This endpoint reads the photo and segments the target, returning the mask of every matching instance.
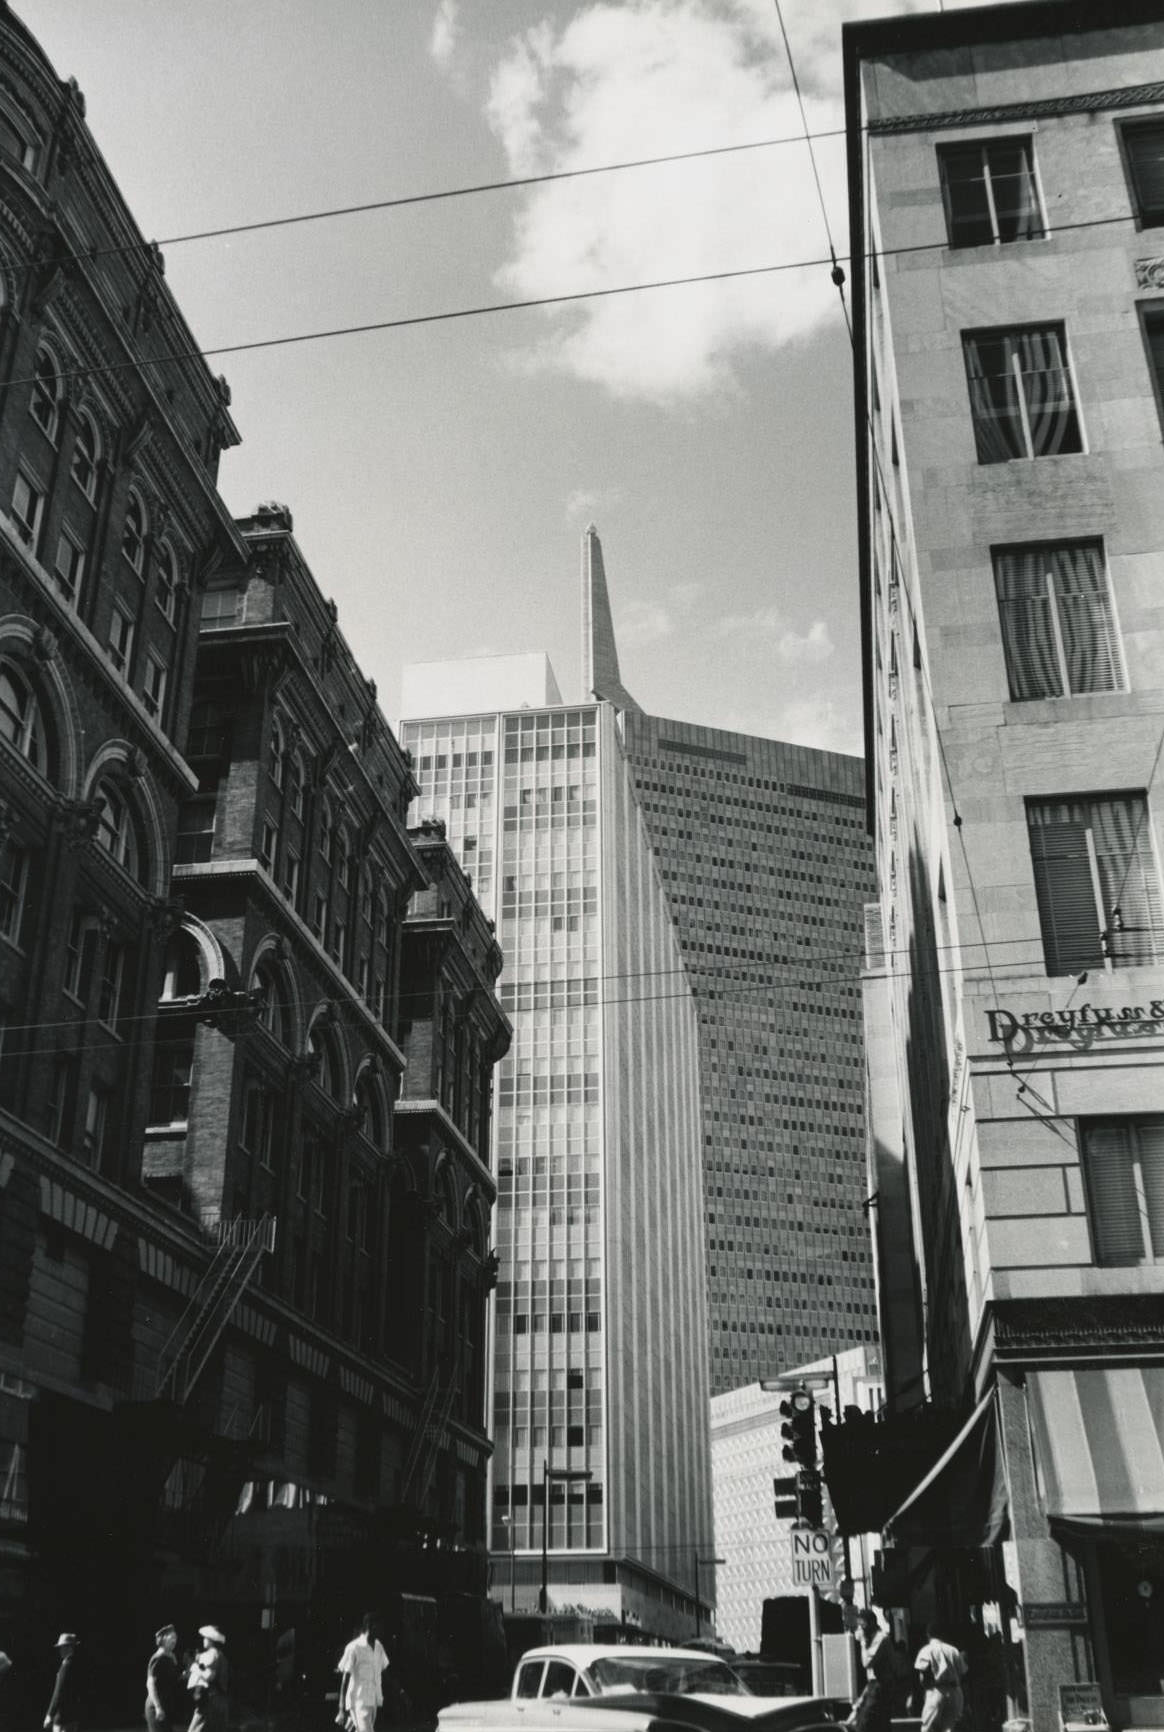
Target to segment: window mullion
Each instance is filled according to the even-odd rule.
[[[1063,696],[1072,696],[1066,654],[1058,605],[1058,601],[1053,572],[1048,571],[1044,574],[1048,603],[1049,614],[1059,671]]]
[[[989,215],[992,238],[995,245],[1000,244],[1000,233],[990,171],[988,146],[983,145],[981,151],[981,157],[984,187]]]
[[[1102,887],[1092,825],[1088,822],[1084,832],[1090,873],[1103,955],[1103,963],[1105,971],[1110,972],[1113,967],[1109,943],[1104,942],[1104,935],[1108,933],[1109,915],[1103,904],[1102,895]]]
[[[1019,349],[1016,343],[1011,352],[1010,360],[1016,383],[1016,391],[1026,456],[1032,459],[1035,454],[1028,410],[1025,398],[1025,390]]]
[[[1164,1248],[1156,1246],[1153,1239],[1138,1126],[1131,1127],[1131,1174],[1140,1229],[1145,1261],[1153,1261]]]

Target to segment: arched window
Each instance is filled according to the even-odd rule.
[[[131,491],[127,505],[123,528],[121,548],[123,554],[139,577],[144,568],[147,521],[144,505],[136,493]]]
[[[341,1068],[334,1038],[322,1017],[317,1017],[308,1034],[308,1049],[317,1059],[315,1080],[320,1089],[332,1099],[339,1099]]]
[[[286,746],[283,729],[279,717],[275,716],[272,721],[268,745],[267,769],[277,788],[282,789],[284,781]]]
[[[378,1149],[385,1149],[387,1142],[387,1119],[383,1091],[372,1066],[366,1065],[357,1078],[354,1103],[361,1112],[360,1127],[365,1137]]]
[[[325,796],[321,804],[319,830],[319,851],[325,863],[330,866],[333,860],[335,840],[335,819],[330,799]]]
[[[110,781],[102,781],[95,790],[94,799],[97,809],[96,842],[105,852],[134,877],[139,877],[141,868],[141,848],[130,806],[124,795]]]
[[[62,394],[61,384],[56,363],[48,349],[43,347],[37,350],[34,366],[34,380],[30,403],[30,408],[33,418],[49,439],[55,441],[59,425]]]
[[[260,1025],[282,1044],[287,1045],[291,1022],[289,991],[285,973],[271,956],[261,959],[251,975],[250,988],[263,994],[257,1013]]]
[[[81,411],[71,464],[71,477],[90,501],[95,498],[101,450],[100,438],[93,417],[86,411]]]
[[[32,169],[35,158],[35,148],[23,130],[4,110],[0,108],[0,156],[24,169]]]
[[[352,866],[352,859],[350,838],[346,829],[341,826],[338,831],[337,838],[338,870],[338,880],[341,887],[347,889],[350,885]]]
[[[201,951],[195,938],[187,931],[180,929],[171,934],[166,946],[161,1001],[198,997],[203,992],[203,972]]]
[[[0,734],[36,769],[44,772],[47,767],[46,731],[42,711],[33,686],[13,663],[0,660]]]
[[[305,806],[305,773],[302,758],[298,751],[292,751],[289,761],[289,801],[292,812],[298,819],[302,820]]]
[[[156,563],[156,577],[155,600],[164,617],[170,622],[174,621],[177,605],[177,594],[179,578],[177,560],[173,550],[168,543],[162,542]]]

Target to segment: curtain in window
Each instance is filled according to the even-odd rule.
[[[1029,140],[996,141],[983,148],[990,175],[998,230],[998,239],[1002,242],[1040,237],[1044,232],[1037,201]]]
[[[1142,794],[1128,794],[1101,799],[1030,802],[1027,809],[1037,898],[1049,974],[1075,973],[1106,961],[1101,936],[1106,931],[1111,960],[1115,966],[1130,966],[1157,961],[1164,925],[1146,802]]]
[[[1081,450],[1080,433],[1061,334],[1054,328],[1034,328],[966,338],[965,352],[979,461],[994,462]]]
[[[1010,339],[980,337],[967,340],[966,357],[977,453],[980,463],[1004,462],[1028,456],[1018,393],[1018,383],[1011,360]]]
[[[1102,905],[1109,915],[1111,957],[1116,966],[1152,963],[1157,958],[1162,927],[1160,899],[1146,803],[1142,797],[1133,795],[1091,802],[1091,823]]]
[[[1036,548],[995,555],[995,581],[1011,699],[1024,700],[1064,695],[1062,676],[1053,620],[1053,587],[1047,584],[1048,567],[1056,557],[1051,550]]]
[[[1020,700],[1116,689],[1120,683],[1109,592],[1100,545],[1093,542],[1009,550],[995,555],[995,580],[1012,699]]]
[[[1130,1123],[1097,1123],[1084,1126],[1084,1155],[1095,1253],[1098,1263],[1110,1266],[1127,1266],[1142,1263],[1145,1255],[1144,1234],[1136,1188],[1133,1152],[1133,1131]]]
[[[1071,385],[1060,335],[1055,329],[1037,330],[1018,332],[1006,341],[1012,344],[1022,378],[1022,389],[1025,397],[1033,456],[1079,451],[1080,441]]]
[[[1038,907],[1048,973],[1056,976],[1102,965],[1104,958],[1100,941],[1101,923],[1087,843],[1087,826],[1081,805],[1070,802],[1032,802],[1027,810]]]
[[[1154,1259],[1164,1259],[1164,1120],[1140,1121],[1138,1129],[1141,1180],[1143,1189],[1147,1230]]]

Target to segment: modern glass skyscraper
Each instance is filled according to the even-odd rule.
[[[405,687],[412,717],[400,725],[422,790],[416,816],[440,818],[496,928],[506,958],[500,992],[514,1024],[513,1046],[499,1073],[493,1141],[499,1196],[495,1241],[500,1260],[493,1343],[493,1546],[496,1578],[508,1604],[531,1610],[538,1601],[546,1543],[550,1605],[581,1605],[662,1635],[683,1636],[694,1624],[695,1557],[712,1551],[708,1374],[696,1016],[669,907],[637,801],[612,704],[562,705],[539,670],[509,658],[493,712],[455,714],[456,665],[425,668],[421,689]],[[480,703],[489,670],[468,663],[464,686]],[[417,720],[423,689],[443,716]]]
[[[857,758],[646,715],[621,683],[600,540],[592,526],[583,537],[583,661],[586,690],[614,702],[648,831],[657,855],[698,1015],[704,1134],[704,1197],[712,1392],[716,1395],[877,1337],[866,1198],[861,975],[864,906],[874,883],[873,849],[865,830],[863,764]]]

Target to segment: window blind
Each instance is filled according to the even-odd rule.
[[[1082,451],[1082,441],[1063,334],[1056,326],[982,332],[963,338],[978,461],[988,463]]]
[[[1048,974],[1059,975],[1107,965],[1132,966],[1159,960],[1164,924],[1146,800],[1141,793],[1028,802],[1027,813],[1036,892]]]
[[[1011,698],[1025,700],[1118,689],[1122,682],[1108,582],[1100,543],[1089,541],[998,550],[994,555],[994,574]]]
[[[1124,137],[1138,219],[1145,226],[1164,225],[1164,122],[1125,127]]]
[[[1081,1127],[1086,1183],[1097,1262],[1112,1266],[1129,1266],[1164,1259],[1164,1119],[1124,1119],[1084,1121]]]

